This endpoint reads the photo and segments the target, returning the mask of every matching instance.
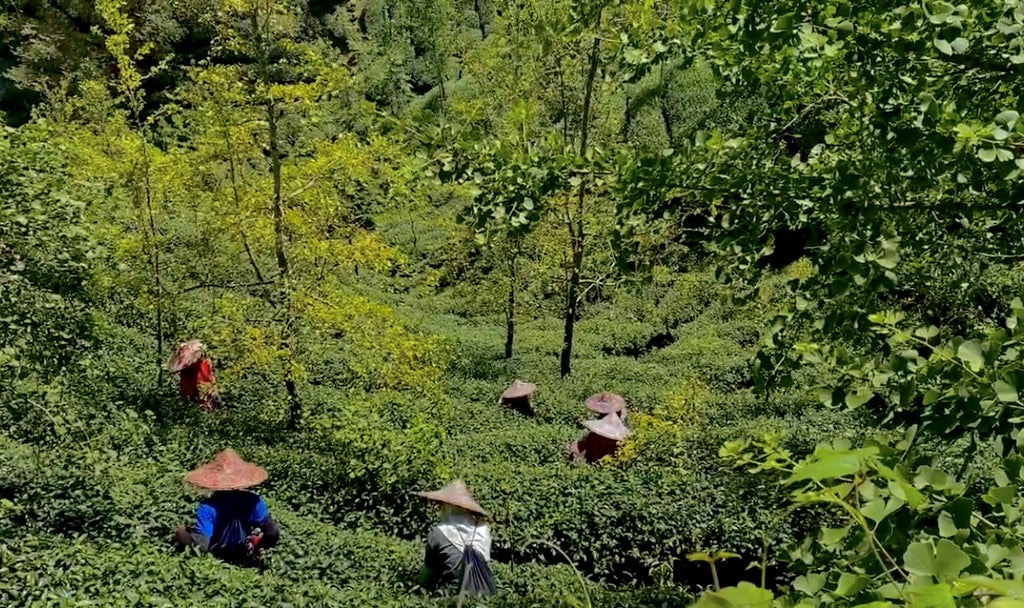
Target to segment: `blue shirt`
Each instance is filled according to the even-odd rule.
[[[233,523],[238,522],[246,534],[254,527],[263,525],[269,514],[266,504],[260,496],[252,492],[243,490],[233,490],[229,491],[217,491],[211,496],[201,501],[197,509],[194,532],[209,539],[212,544],[221,546],[234,545],[245,540],[223,538],[225,531],[231,531]]]

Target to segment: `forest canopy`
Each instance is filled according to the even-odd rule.
[[[0,386],[0,604],[16,606],[356,605],[619,606],[1024,606],[1023,433],[1024,341],[1024,3],[689,0],[350,0],[7,0],[0,23]],[[270,474],[261,491],[281,525],[281,540],[259,572],[173,551],[168,536],[195,508],[181,475],[229,446]],[[411,495],[456,479],[463,478],[492,516],[497,596],[479,600],[428,593],[415,584],[431,512]],[[614,455],[589,466],[566,462],[589,396],[606,390],[625,396],[631,433]],[[202,339],[215,367],[222,406],[207,414],[181,398],[165,364],[178,342]],[[498,406],[502,390],[518,378],[537,384],[531,418]]]

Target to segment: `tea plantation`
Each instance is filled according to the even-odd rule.
[[[353,392],[324,383],[310,390],[311,414],[300,431],[285,430],[281,411],[254,404],[260,386],[224,386],[229,408],[207,416],[176,400],[167,378],[156,395],[138,395],[132,383],[154,373],[131,349],[137,337],[113,327],[94,357],[103,365],[85,366],[51,402],[27,402],[23,409],[7,409],[0,473],[2,540],[0,596],[7,605],[46,606],[114,605],[347,606],[434,605],[447,601],[414,588],[430,513],[412,493],[461,476],[493,515],[495,568],[502,593],[484,603],[495,606],[579,605],[588,594],[600,606],[680,605],[711,580],[706,569],[685,560],[685,553],[724,548],[744,555],[720,573],[725,582],[756,578],[745,566],[760,555],[767,533],[774,543],[800,531],[800,517],[777,523],[772,508],[781,490],[719,462],[718,449],[727,440],[772,428],[785,433],[794,452],[809,451],[822,435],[855,437],[861,428],[852,415],[826,411],[792,395],[753,396],[747,362],[756,330],[754,313],[719,303],[706,276],[684,277],[662,308],[683,311],[671,344],[636,357],[604,353],[659,327],[644,315],[642,298],[630,293],[582,320],[575,373],[562,381],[554,364],[558,332],[552,321],[541,319],[523,325],[516,358],[505,360],[500,350],[503,329],[492,317],[458,315],[443,298],[421,307],[423,331],[442,338],[451,357],[436,385],[422,391]],[[227,445],[268,469],[271,478],[260,489],[282,527],[282,543],[269,552],[264,572],[228,566],[211,557],[177,553],[168,541],[171,527],[190,518],[197,496],[182,483],[182,474]],[[584,398],[606,388],[627,396],[634,435],[613,461],[592,467],[568,463],[567,443],[580,434]],[[526,418],[498,406],[498,395],[516,377],[539,383],[535,418]]]

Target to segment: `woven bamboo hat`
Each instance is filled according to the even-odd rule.
[[[590,396],[585,402],[586,408],[596,413],[604,415],[605,414],[615,413],[623,411],[626,405],[625,399],[621,396],[617,394],[609,392],[602,392]]]
[[[191,340],[178,345],[167,362],[167,369],[173,373],[178,373],[200,360],[204,354],[205,348],[204,344],[198,340]]]
[[[248,488],[259,484],[266,480],[268,476],[267,471],[261,467],[243,460],[233,449],[226,449],[216,454],[213,460],[201,466],[185,475],[185,481],[195,486],[211,490],[232,490]]]
[[[532,383],[523,382],[517,379],[503,392],[502,397],[504,399],[514,399],[526,397],[530,395],[536,390],[537,386]]]
[[[478,503],[477,503],[464,483],[461,479],[456,479],[437,491],[421,492],[416,492],[417,495],[433,501],[456,506],[471,512],[484,516],[491,515]]]
[[[592,432],[600,436],[617,441],[624,439],[630,435],[632,431],[622,423],[621,419],[617,415],[611,414],[595,420],[586,420],[581,423]]]

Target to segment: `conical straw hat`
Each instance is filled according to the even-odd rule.
[[[617,415],[611,414],[595,420],[586,420],[582,422],[583,425],[596,434],[616,441],[624,439],[630,435],[632,431],[622,423],[621,419]]]
[[[537,386],[532,383],[523,382],[517,379],[503,392],[502,397],[504,399],[515,399],[529,396],[536,390]]]
[[[204,353],[205,347],[201,341],[197,340],[190,340],[177,346],[167,363],[168,370],[173,373],[178,373],[200,360]]]
[[[418,496],[441,503],[453,505],[472,512],[485,516],[491,515],[480,505],[475,501],[465,484],[461,479],[456,479],[437,491],[421,492],[415,492]]]
[[[585,406],[590,410],[600,414],[608,414],[622,411],[626,405],[625,399],[620,395],[609,392],[602,392],[591,396],[585,402]]]
[[[195,486],[212,490],[227,490],[242,489],[258,485],[267,479],[268,474],[265,469],[244,460],[232,449],[225,449],[217,454],[214,459],[185,475],[185,481]]]

